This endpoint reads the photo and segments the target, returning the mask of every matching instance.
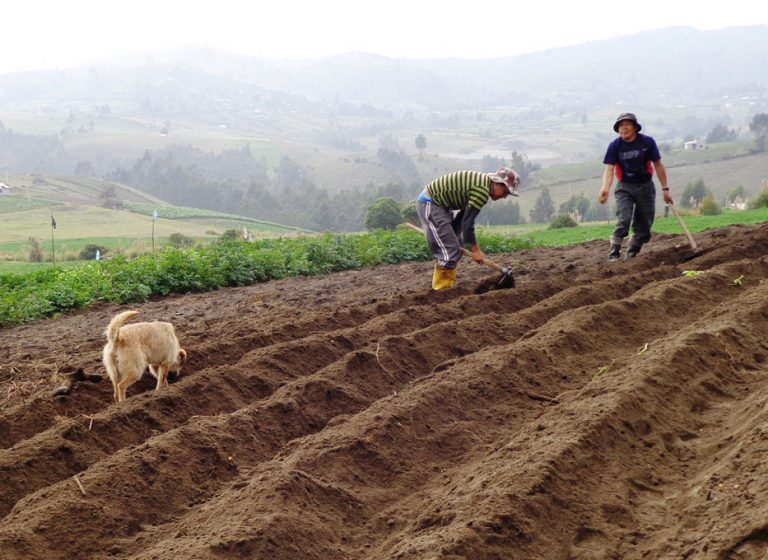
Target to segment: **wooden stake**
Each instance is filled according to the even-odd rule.
[[[73,477],[84,497],[86,494],[84,488],[77,475],[74,475]]]

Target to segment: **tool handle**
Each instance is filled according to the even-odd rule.
[[[684,231],[690,244],[695,252],[698,248],[696,243],[679,213],[673,203],[669,203],[670,208],[672,209],[673,213]]]
[[[500,272],[506,273],[505,269],[502,266],[484,256],[484,260],[483,264],[495,269]],[[425,232],[419,227],[406,221],[405,225],[412,229],[421,233],[425,235]],[[472,258],[472,252],[462,247],[461,250],[464,255]]]

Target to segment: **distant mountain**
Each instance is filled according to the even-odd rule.
[[[313,104],[369,104],[383,110],[442,111],[528,106],[542,99],[556,98],[590,107],[632,101],[635,105],[728,96],[766,96],[768,84],[768,25],[701,31],[682,26],[512,57],[478,60],[450,59],[396,59],[364,53],[350,53],[313,60],[275,60],[243,56],[206,48],[187,48],[100,60],[91,65],[65,70],[0,75],[0,111],[54,105],[109,104],[112,110],[136,114],[153,110],[196,111],[266,110],[287,106],[310,110]]]

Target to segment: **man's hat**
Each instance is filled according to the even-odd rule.
[[[614,131],[618,133],[619,123],[622,121],[626,120],[630,121],[634,123],[638,132],[643,128],[638,122],[636,117],[634,113],[623,113],[619,115],[615,122],[613,126]]]
[[[518,196],[516,189],[519,184],[521,179],[519,175],[514,169],[503,167],[496,172],[488,175],[493,182],[504,184],[511,196]]]

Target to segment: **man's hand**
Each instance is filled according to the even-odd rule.
[[[603,204],[608,200],[609,192],[608,190],[601,190],[599,195],[598,200],[600,204]]]
[[[484,254],[480,249],[478,245],[474,245],[471,250],[472,258],[475,262],[479,264],[483,264],[484,262]]]
[[[663,198],[665,203],[668,204],[674,204],[674,202],[669,190],[667,190],[669,189],[661,191],[663,192]]]

